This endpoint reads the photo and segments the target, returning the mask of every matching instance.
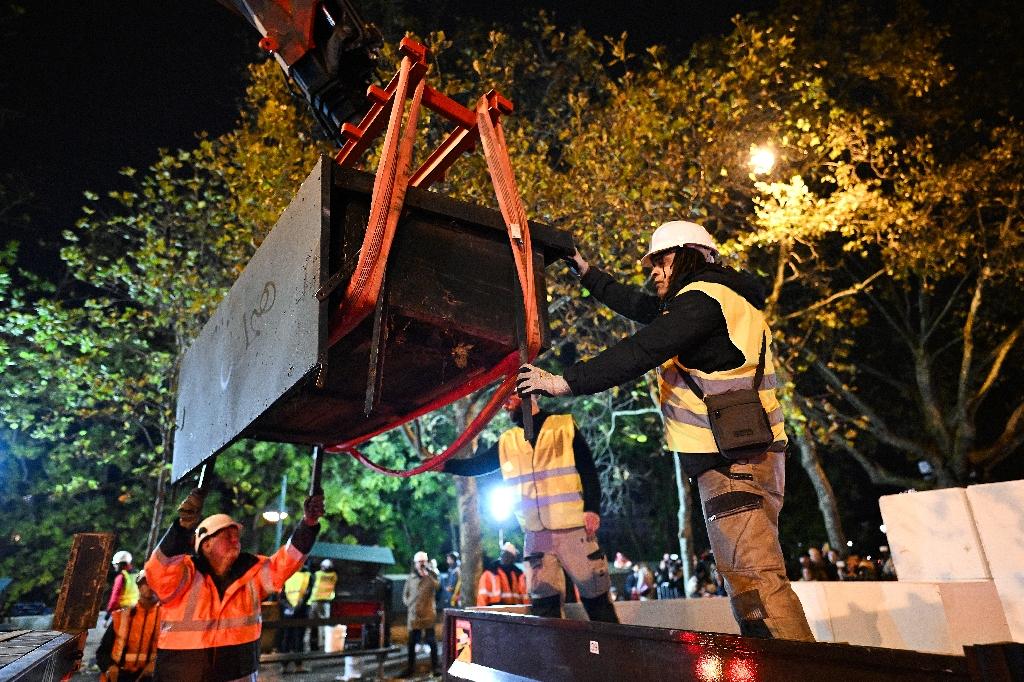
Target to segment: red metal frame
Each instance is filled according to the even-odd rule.
[[[387,133],[376,178],[369,226],[360,258],[372,259],[368,254],[379,253],[379,259],[386,260],[407,187],[425,188],[441,179],[460,156],[482,142],[484,154],[508,233],[526,310],[526,343],[485,372],[377,432],[325,448],[329,452],[346,452],[365,465],[383,473],[405,477],[436,468],[464,446],[483,428],[513,389],[518,364],[531,361],[540,350],[540,334],[528,223],[515,183],[499,116],[513,112],[513,104],[493,89],[480,99],[474,112],[425,83],[428,51],[424,45],[405,37],[398,49],[403,61],[398,73],[384,89],[372,85],[366,94],[373,104],[358,125],[344,124],[341,131],[346,140],[334,160],[342,166],[353,166],[387,126]],[[443,452],[404,472],[375,465],[356,450],[356,446],[374,436],[480,389],[503,376],[504,380],[465,432]],[[425,106],[455,124],[454,129],[415,172],[407,172],[419,107]],[[331,346],[366,318],[368,283],[383,277],[382,272],[351,280],[345,297],[330,321],[327,344]],[[412,91],[408,122],[403,129],[402,118]],[[365,270],[379,267],[380,260],[373,259]],[[356,269],[364,267],[362,259]]]

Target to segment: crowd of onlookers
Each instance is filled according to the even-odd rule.
[[[678,554],[665,553],[653,571],[646,562],[634,563],[620,552],[616,553],[613,567],[630,571],[626,579],[624,591],[620,594],[613,586],[613,597],[617,600],[636,600],[667,599],[687,597],[693,598],[726,595],[724,581],[716,566],[711,551],[706,551],[696,560],[689,579],[686,579],[681,558]]]
[[[616,569],[629,571],[622,593],[613,586],[612,593],[615,600],[638,600],[727,596],[724,580],[718,570],[711,552],[707,549],[696,558],[689,580],[685,578],[682,561],[678,554],[665,553],[652,571],[653,562],[633,562],[621,552],[617,552],[612,565]],[[805,581],[838,581],[896,580],[895,568],[888,547],[880,546],[877,555],[864,556],[851,552],[843,556],[827,544],[821,547],[813,546],[799,556],[797,562],[790,571],[791,579]]]
[[[812,546],[798,557],[798,575],[790,577],[803,581],[851,581],[896,580],[896,572],[888,546],[880,546],[877,554],[865,556],[852,552],[843,557],[826,543],[823,547]]]

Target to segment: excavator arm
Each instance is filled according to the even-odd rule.
[[[373,79],[373,73],[382,39],[380,32],[373,24],[364,22],[349,0],[217,0],[223,5],[247,19],[262,35],[259,45],[272,53],[285,72],[297,85],[309,103],[316,118],[329,138],[340,147],[344,142],[340,127],[347,122],[357,122],[366,108],[366,89]]]

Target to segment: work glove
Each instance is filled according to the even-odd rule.
[[[521,395],[527,395],[538,394],[550,397],[571,395],[571,390],[563,377],[551,373],[529,364],[525,364],[519,368],[516,387],[517,392]]]
[[[313,495],[306,498],[303,506],[304,512],[304,516],[303,520],[306,525],[312,526],[317,525],[321,517],[325,516],[325,507],[323,495]]]
[[[200,488],[194,488],[188,495],[178,508],[178,519],[181,526],[189,530],[194,530],[202,518],[202,509],[206,494]]]

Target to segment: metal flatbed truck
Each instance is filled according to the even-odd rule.
[[[520,614],[481,609],[445,610],[445,682],[537,682],[687,680],[703,682],[744,682],[817,680],[861,682],[903,680],[924,682],[961,680],[1012,681],[1024,679],[1024,644],[1005,644],[964,646],[965,656],[942,655],[895,649],[837,644],[755,639],[735,635],[567,619],[544,619]]]

